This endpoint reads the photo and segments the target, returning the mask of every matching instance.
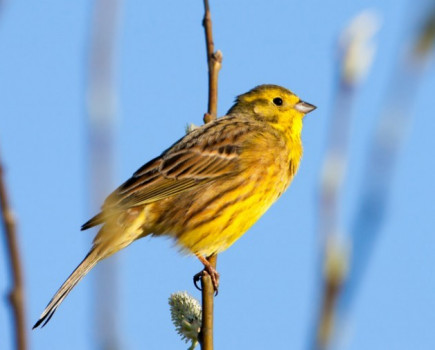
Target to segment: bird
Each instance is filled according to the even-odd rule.
[[[298,169],[303,151],[301,136],[304,115],[314,110],[315,106],[302,100],[291,91],[278,85],[260,85],[237,97],[234,104],[225,115],[190,131],[161,154],[138,169],[133,175],[106,198],[99,213],[81,226],[81,231],[96,226],[101,226],[87,255],[53,296],[33,328],[45,326],[59,306],[74,287],[97,263],[129,245],[137,239],[147,236],[170,236],[182,252],[197,256],[212,278],[213,286],[217,291],[219,275],[206,258],[226,250],[250,228],[288,188]]]

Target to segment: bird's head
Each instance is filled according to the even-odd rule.
[[[317,108],[313,105],[303,101],[291,91],[276,85],[261,85],[256,87],[248,92],[237,97],[236,102],[227,114],[238,113],[245,113],[251,115],[256,119],[262,120],[274,124],[286,124],[296,118],[300,120],[308,113]]]

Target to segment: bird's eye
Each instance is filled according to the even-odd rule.
[[[278,106],[281,106],[283,104],[283,100],[279,97],[277,97],[273,99],[273,103]]]

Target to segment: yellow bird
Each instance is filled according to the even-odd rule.
[[[88,254],[55,294],[33,328],[46,324],[59,306],[73,288],[97,263],[129,245],[137,239],[150,235],[172,237],[181,250],[197,256],[211,276],[216,290],[218,282],[218,274],[204,257],[225,251],[252,226],[288,187],[297,171],[303,151],[301,139],[302,121],[305,114],[313,111],[316,107],[301,100],[289,90],[275,85],[261,85],[238,97],[226,116],[204,125],[190,132],[157,157],[147,163],[135,172],[133,176],[108,196],[102,207],[102,211],[82,226],[82,230],[102,225]]]

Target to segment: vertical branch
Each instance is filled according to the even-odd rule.
[[[317,328],[315,349],[326,349],[336,345],[343,323],[349,315],[351,306],[376,243],[385,216],[395,163],[400,146],[403,142],[412,117],[411,110],[419,82],[424,72],[428,57],[435,44],[435,8],[432,2],[431,9],[425,8],[423,13],[423,7],[418,10],[422,12],[419,16],[407,16],[408,23],[422,23],[418,36],[405,46],[404,56],[396,63],[388,93],[385,99],[385,105],[381,113],[370,150],[364,176],[362,191],[356,214],[348,234],[352,244],[352,254],[349,259],[344,253],[343,246],[325,244],[325,254],[324,259],[325,273],[321,308]],[[320,218],[321,226],[329,243],[337,243],[337,240],[329,240],[338,232],[336,218]],[[337,168],[339,176],[341,168],[332,157],[328,166]],[[323,209],[325,214],[336,215],[336,204],[332,203],[334,210]],[[353,72],[344,61],[344,71]],[[327,200],[321,203],[324,206],[332,204]],[[334,202],[338,199],[335,195],[331,197]],[[355,46],[350,44],[350,54]],[[338,158],[343,166],[343,159]],[[339,187],[333,186],[334,191]]]
[[[26,331],[24,294],[22,270],[18,246],[15,219],[12,211],[9,205],[9,201],[5,182],[3,178],[4,174],[0,156],[0,199],[1,213],[7,249],[9,264],[13,283],[8,298],[11,305],[14,322],[15,340],[15,349],[20,350],[25,350],[27,347],[27,340]]]
[[[210,9],[208,0],[204,0],[205,12],[203,22],[205,33],[208,70],[209,91],[208,98],[208,111],[204,115],[204,122],[207,123],[217,118],[218,75],[222,62],[222,54],[219,50],[214,53],[214,45],[212,31],[212,25]],[[200,337],[200,342],[202,350],[213,350],[213,328],[214,288],[210,276],[205,273],[201,279],[202,297],[202,323]],[[212,267],[216,269],[217,259],[217,255],[213,255],[207,258]]]
[[[349,314],[355,297],[362,280],[378,238],[381,232],[382,225],[385,219],[394,171],[400,149],[404,143],[409,127],[413,120],[413,114],[412,110],[420,83],[426,70],[435,45],[435,3],[427,2],[422,6],[418,7],[412,6],[412,10],[417,12],[406,17],[408,28],[416,29],[405,42],[400,56],[392,72],[390,83],[378,121],[369,152],[365,169],[360,198],[350,231],[351,236],[354,247],[350,262],[350,274],[343,287],[343,294],[340,299],[338,307],[340,322],[345,321]]]
[[[200,337],[199,341],[203,350],[213,350],[213,326],[214,304],[214,297],[215,291],[212,282],[211,277],[206,273],[204,273],[201,279],[202,299],[202,321]],[[213,268],[216,268],[217,260],[217,255],[211,255],[207,260],[209,261]]]
[[[208,0],[204,0],[205,12],[203,20],[203,25],[205,30],[206,48],[207,59],[208,67],[208,80],[209,84],[208,105],[208,112],[204,116],[204,122],[206,123],[211,121],[217,118],[217,108],[218,86],[218,74],[221,68],[222,61],[223,57],[220,50],[214,52],[214,44],[212,30],[212,25],[210,9]]]
[[[120,0],[94,0],[94,15],[89,52],[89,63],[87,101],[87,110],[89,118],[89,137],[88,141],[89,155],[89,180],[90,206],[93,212],[98,210],[104,198],[110,191],[113,186],[113,181],[115,164],[114,155],[114,133],[117,110],[117,96],[115,86],[115,66],[116,32],[119,15]],[[96,340],[100,349],[119,349],[121,340],[118,322],[119,318],[118,277],[118,257],[116,256],[100,263],[96,270],[95,297],[95,306]]]
[[[348,261],[347,250],[339,224],[340,204],[340,193],[347,170],[347,156],[349,145],[350,125],[356,89],[370,66],[375,51],[372,42],[372,37],[376,33],[378,26],[375,15],[369,12],[363,12],[353,20],[343,33],[340,39],[339,84],[332,114],[329,137],[321,182],[319,213],[319,228],[321,247],[321,262],[322,268],[321,275],[322,287],[321,304],[319,308],[318,315],[310,341],[310,347],[314,349],[325,349],[329,345],[334,325],[337,301],[341,292],[348,268]]]

